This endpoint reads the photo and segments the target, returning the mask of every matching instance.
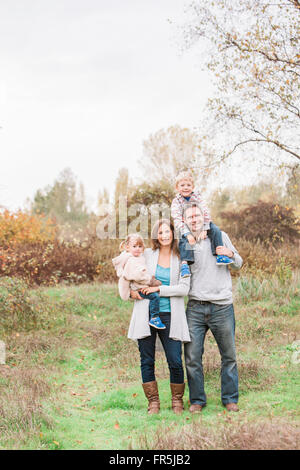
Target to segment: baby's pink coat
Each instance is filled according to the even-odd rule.
[[[150,283],[152,277],[147,269],[144,255],[142,254],[137,257],[133,256],[130,252],[123,251],[120,255],[112,259],[112,262],[116,270],[117,275],[119,278],[118,284],[120,296],[123,300],[128,300],[130,296],[130,289],[135,290],[139,290],[145,287],[148,287]]]

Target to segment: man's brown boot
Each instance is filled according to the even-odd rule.
[[[158,391],[157,382],[155,381],[150,381],[152,382],[147,382],[142,384],[145,395],[148,400],[148,414],[155,414],[159,413],[160,407],[160,403]]]
[[[185,383],[179,384],[170,383],[171,390],[172,396],[172,410],[173,410],[175,414],[181,414],[184,409],[183,401],[183,397],[185,388]]]
[[[239,411],[239,409],[236,403],[229,403],[225,405],[225,406],[228,411],[232,411],[237,412]]]
[[[189,410],[192,414],[199,413],[202,411],[203,406],[198,404],[192,404],[189,409]]]

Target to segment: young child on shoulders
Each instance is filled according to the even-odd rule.
[[[222,255],[217,255],[216,250],[217,246],[223,246],[222,234],[220,229],[211,221],[210,214],[205,202],[202,197],[200,191],[195,190],[193,174],[189,171],[182,171],[177,177],[175,183],[175,187],[177,194],[173,200],[171,206],[171,215],[174,221],[175,228],[179,235],[179,247],[181,263],[181,276],[186,277],[190,276],[189,264],[193,264],[194,260],[193,245],[199,240],[195,240],[184,220],[183,216],[184,212],[184,207],[187,202],[196,202],[202,209],[204,217],[204,221],[203,230],[199,239],[203,239],[208,236],[211,243],[212,254],[216,257],[216,265],[227,265],[233,262],[232,258]]]
[[[149,307],[150,316],[149,325],[158,329],[165,329],[166,327],[161,321],[159,314],[160,295],[156,292],[147,295],[142,293],[141,290],[146,287],[152,287],[161,285],[160,281],[151,276],[146,266],[146,262],[143,253],[145,248],[143,239],[140,235],[135,233],[136,234],[129,234],[125,240],[120,245],[120,250],[123,250],[120,255],[112,259],[112,262],[116,270],[117,275],[119,279],[118,285],[120,296],[123,300],[128,300],[130,296],[130,289],[133,290],[138,291],[141,297],[150,300]]]

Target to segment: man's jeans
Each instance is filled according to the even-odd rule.
[[[151,335],[138,340],[138,344],[140,353],[142,381],[144,383],[156,380],[155,377],[155,345],[157,336],[158,334],[164,349],[170,373],[170,382],[180,384],[184,383],[184,372],[182,362],[182,345],[181,341],[173,339],[169,337],[170,331],[170,324],[171,320],[170,313],[166,312],[160,312],[160,317],[162,321],[166,326],[166,329],[160,330],[150,327]]]
[[[192,264],[194,261],[194,257],[193,246],[189,244],[188,240],[187,240],[186,236],[182,236],[179,241],[179,247],[180,257],[181,261],[187,261],[188,264]],[[210,240],[212,253],[216,257],[216,246],[223,246],[222,233],[218,226],[211,222],[209,231],[207,229],[207,235]]]
[[[204,389],[204,379],[203,372],[202,357],[204,350],[204,343],[206,332],[210,329],[217,343],[221,357],[221,398],[224,405],[228,403],[237,403],[238,399],[238,377],[235,347],[235,322],[233,305],[219,305],[211,303],[202,303],[196,300],[189,300],[186,313],[191,338],[191,342],[184,345],[185,359],[190,399],[190,404],[198,404],[204,406],[206,403],[206,395]]]

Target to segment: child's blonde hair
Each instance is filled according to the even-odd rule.
[[[131,240],[134,239],[142,246],[145,247],[143,238],[140,234],[136,233],[131,233],[133,234],[128,234],[128,235],[125,240],[122,241],[119,246],[120,251],[122,251],[128,247]]]
[[[189,170],[186,170],[182,171],[176,176],[175,181],[175,187],[177,187],[178,183],[183,180],[185,179],[190,180],[194,185],[194,177],[191,171]]]

